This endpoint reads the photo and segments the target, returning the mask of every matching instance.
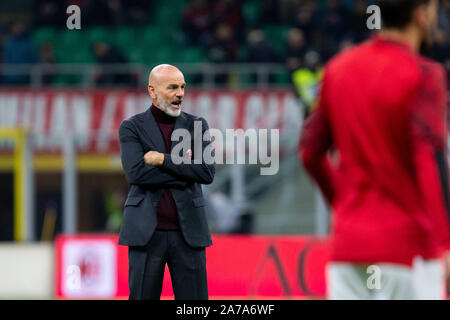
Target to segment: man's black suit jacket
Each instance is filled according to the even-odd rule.
[[[124,215],[119,237],[119,244],[130,246],[143,246],[148,243],[157,225],[157,207],[164,188],[169,188],[176,203],[180,228],[185,240],[191,247],[198,248],[210,246],[212,242],[205,214],[203,193],[200,184],[211,184],[215,174],[215,163],[209,164],[203,159],[201,164],[194,164],[194,138],[203,150],[211,143],[208,137],[204,142],[202,137],[194,137],[194,122],[202,125],[202,136],[209,127],[205,119],[182,112],[176,120],[174,131],[182,127],[190,132],[192,156],[188,163],[174,164],[175,156],[165,153],[165,146],[162,135],[149,107],[145,112],[137,114],[122,122],[119,129],[119,135],[122,165],[130,188],[124,207]],[[160,167],[149,165],[144,162],[144,154],[152,150],[157,151],[165,154],[164,164]],[[172,141],[172,150],[181,141]]]

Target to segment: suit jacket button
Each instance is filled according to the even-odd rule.
[[[158,206],[158,202],[153,202],[153,206],[156,207]]]

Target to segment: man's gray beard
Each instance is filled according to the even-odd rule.
[[[169,107],[171,107],[171,104],[164,100],[162,101],[161,102],[159,98],[157,98],[157,101],[163,112],[172,117],[176,117],[180,116],[181,112],[181,108],[176,110],[173,110]]]

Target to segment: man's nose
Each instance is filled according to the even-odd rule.
[[[178,98],[182,98],[184,95],[184,89],[181,89],[181,88],[177,90],[176,95]]]

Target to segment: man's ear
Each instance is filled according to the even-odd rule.
[[[153,100],[154,99],[156,98],[155,89],[152,85],[150,85],[149,84],[148,89],[149,94]]]

